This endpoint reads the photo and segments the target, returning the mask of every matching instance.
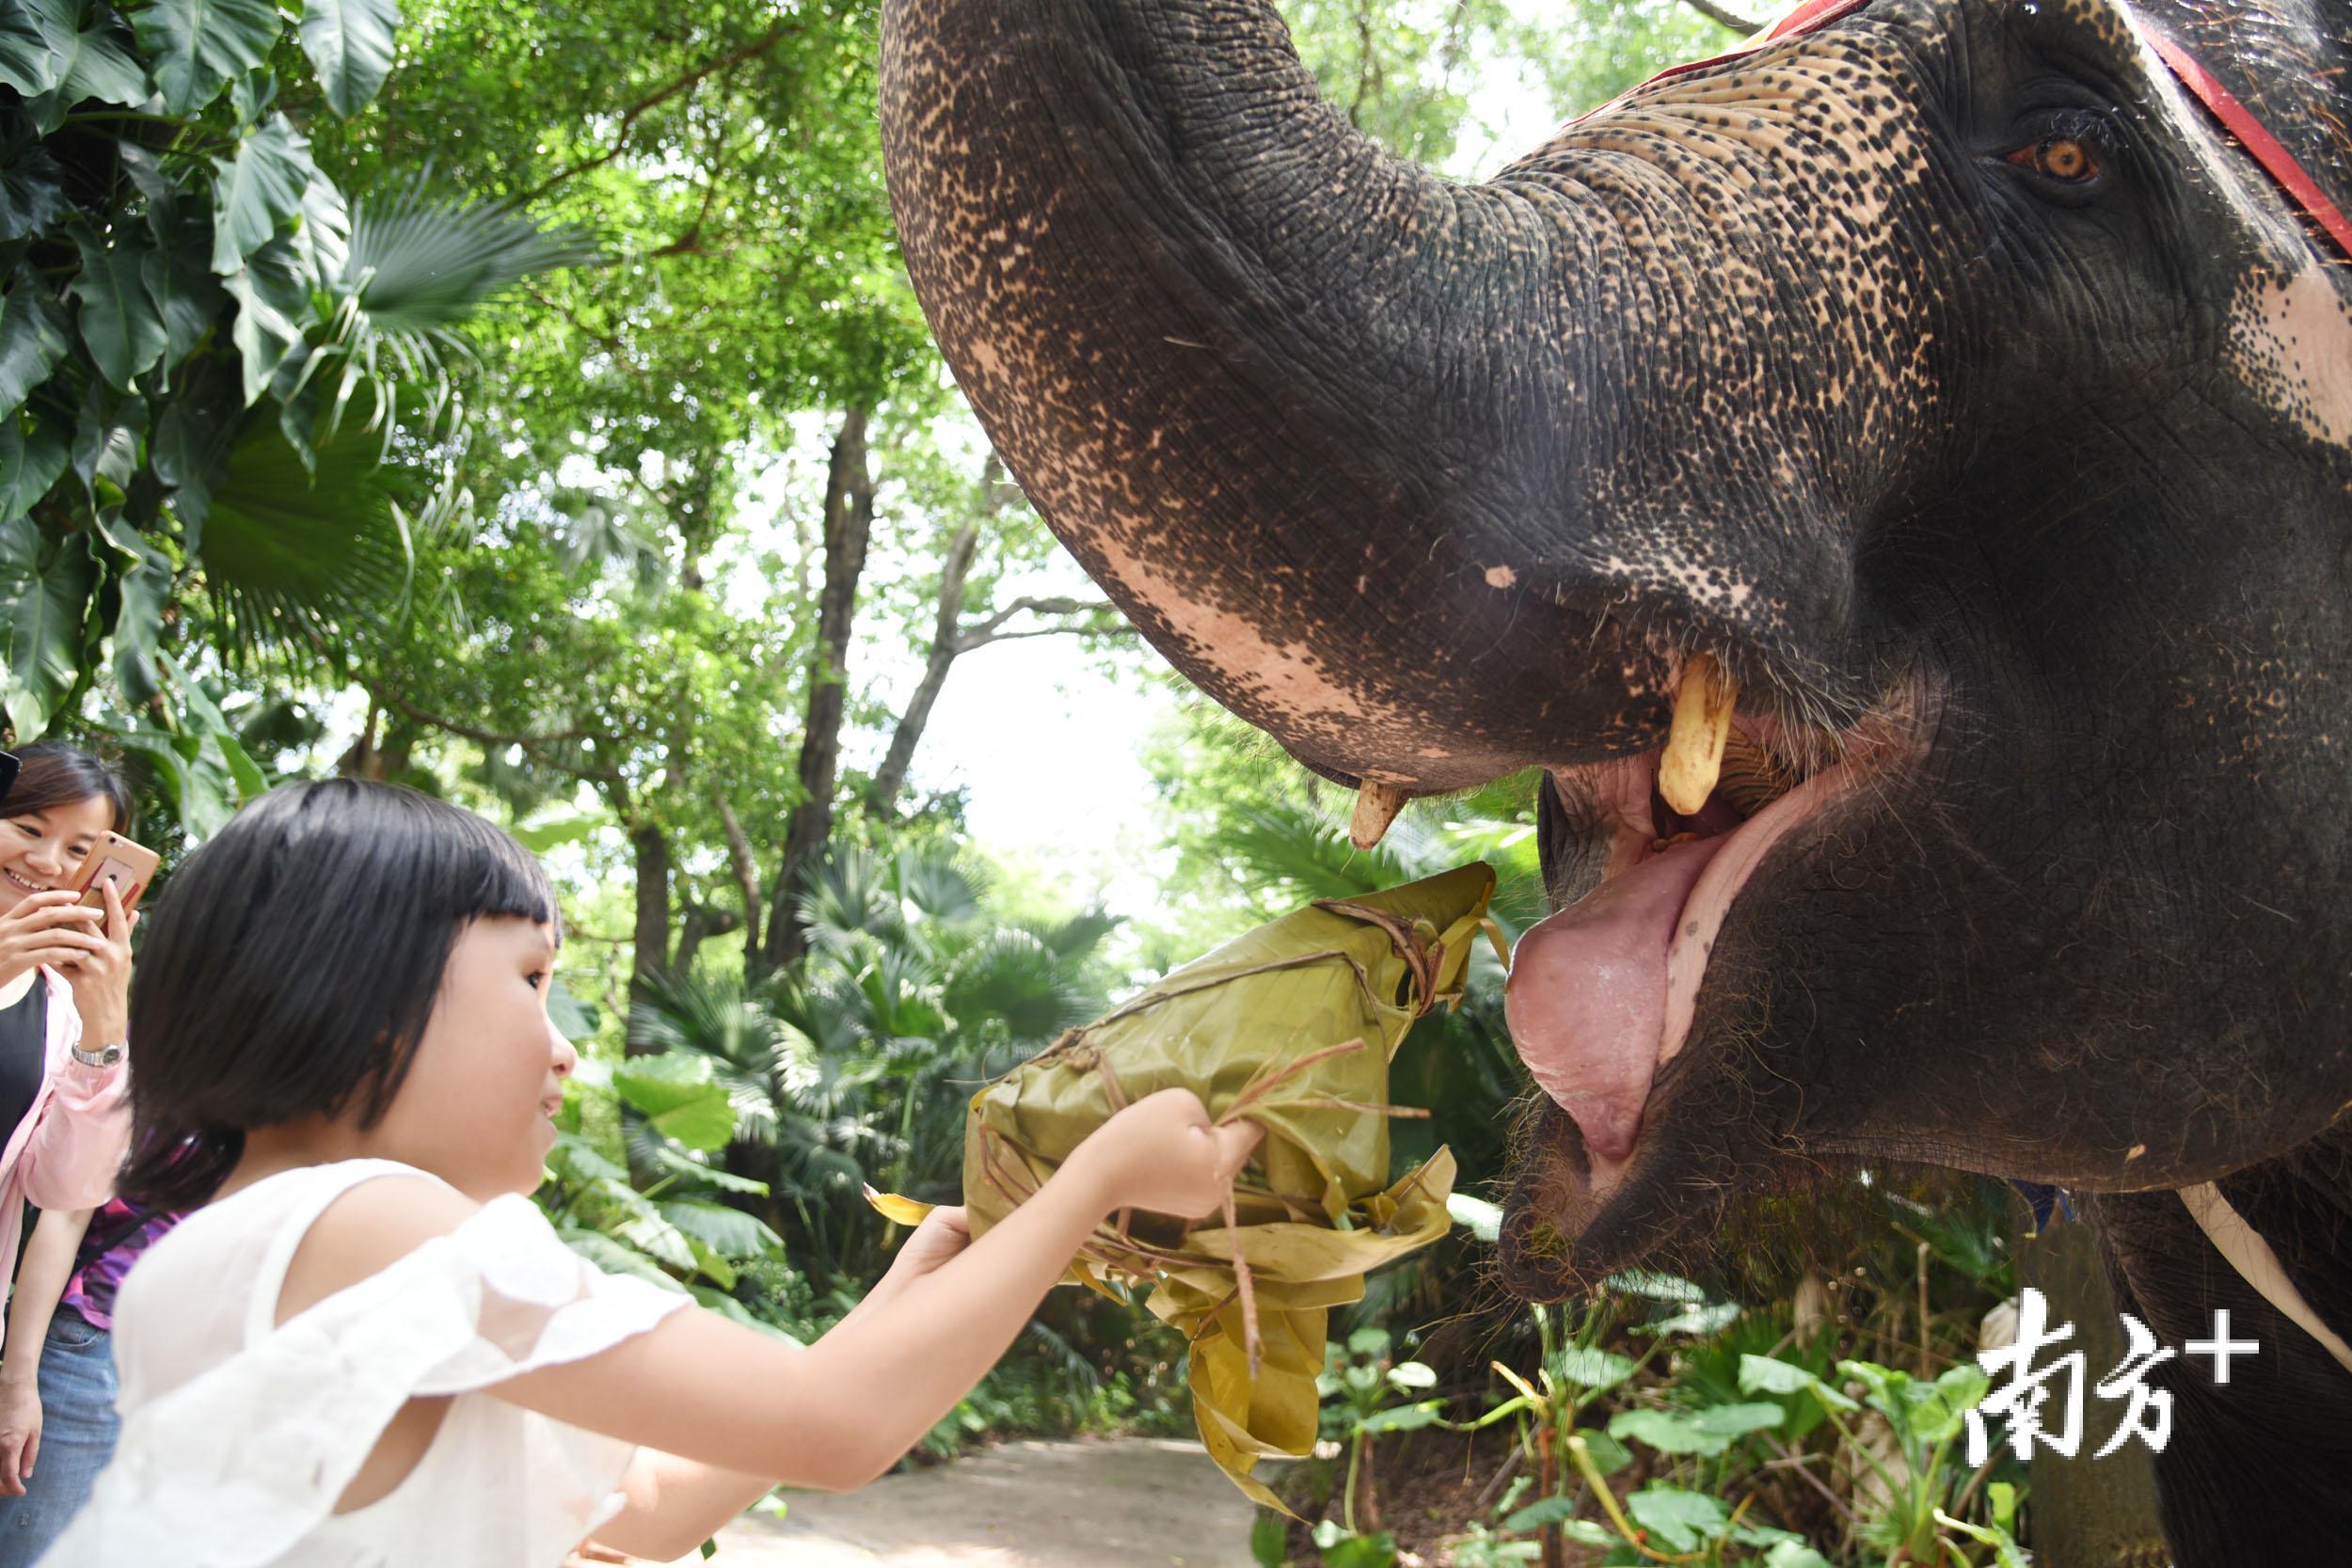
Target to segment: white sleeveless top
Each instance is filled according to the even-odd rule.
[[[295,1249],[321,1212],[355,1185],[385,1175],[438,1180],[397,1162],[361,1159],[273,1175],[187,1217],[137,1261],[119,1296],[113,1342],[119,1372],[120,1441],[88,1504],[41,1560],[73,1568],[551,1568],[623,1504],[616,1488],[635,1451],[631,1445],[556,1421],[478,1391],[526,1371],[587,1357],[650,1328],[689,1299],[641,1279],[605,1275],[565,1245],[528,1198],[503,1196],[387,1269],[273,1326],[282,1281]],[[413,1397],[455,1396],[419,1465],[384,1498],[340,1516],[333,1507],[393,1416]]]

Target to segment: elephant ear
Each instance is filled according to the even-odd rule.
[[[2293,156],[2340,212],[2352,213],[2352,8],[2335,0],[2255,0],[2251,4],[2207,8],[2171,0],[2158,0],[2143,9],[2227,88]],[[2249,178],[2262,178],[2249,161]]]

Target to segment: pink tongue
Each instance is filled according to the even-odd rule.
[[[1729,837],[1725,835],[1683,843],[1608,879],[1580,902],[1530,928],[1518,942],[1506,991],[1506,1014],[1518,1051],[1543,1090],[1575,1119],[1597,1166],[1620,1164],[1631,1151],[1661,1049],[1666,1006],[1668,950],[1681,911],[1703,869]]]

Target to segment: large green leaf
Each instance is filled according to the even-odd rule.
[[[577,1226],[559,1226],[558,1233],[567,1245],[607,1273],[629,1275],[683,1293],[684,1287],[642,1252],[600,1232]]]
[[[1325,1568],[1392,1568],[1398,1558],[1393,1535],[1384,1531],[1374,1535],[1343,1535],[1335,1537],[1327,1543],[1318,1542]]]
[[[604,1180],[625,1183],[629,1176],[625,1166],[608,1158],[577,1132],[561,1132],[547,1159],[547,1166],[558,1180],[575,1182]]]
[[[45,135],[56,130],[73,105],[87,100],[135,106],[146,102],[150,91],[145,71],[133,51],[131,34],[108,7],[84,0],[73,29],[58,40],[63,46],[52,88],[39,98],[27,100],[26,108],[38,130]]]
[[[94,363],[109,384],[120,390],[132,391],[135,378],[154,365],[167,343],[164,319],[148,289],[147,269],[160,260],[135,231],[123,233],[111,246],[88,230],[81,230],[74,235],[83,264],[69,291],[79,305],[78,326]]]
[[[0,521],[11,521],[24,515],[64,472],[68,457],[67,441],[45,422],[38,423],[28,435],[24,429],[21,416],[0,417]]]
[[[679,1230],[699,1241],[729,1259],[747,1259],[782,1250],[782,1237],[754,1216],[722,1204],[681,1199],[664,1201],[659,1206],[663,1216]]]
[[[108,730],[118,749],[144,766],[151,780],[152,790],[193,845],[215,833],[234,814],[239,804],[234,776],[214,737],[125,725]]]
[[[119,605],[113,628],[113,671],[126,701],[135,706],[143,705],[158,694],[161,685],[155,658],[164,610],[169,600],[174,581],[173,565],[161,550],[142,541],[135,562],[119,573]]]
[[[406,589],[410,561],[407,537],[382,483],[375,439],[350,425],[312,455],[307,466],[262,413],[247,415],[210,500],[199,560],[205,581],[227,613],[238,641],[248,646],[305,646],[313,651],[330,650],[343,628],[378,620],[400,601]]]
[[[243,139],[232,158],[215,161],[218,173],[215,187],[213,271],[225,277],[237,273],[244,260],[270,242],[279,228],[300,211],[307,189],[316,173],[308,140],[281,113]]]
[[[333,111],[348,119],[373,97],[391,67],[394,50],[394,34],[401,18],[397,0],[309,0],[300,23],[300,38]]]
[[[262,63],[279,35],[280,24],[273,0],[154,0],[134,14],[133,24],[140,45],[151,62],[157,87],[171,114],[186,116],[209,103],[230,79]]]
[[[625,1101],[642,1112],[654,1129],[691,1149],[711,1150],[724,1147],[735,1128],[735,1111],[724,1085],[718,1082],[711,1059],[691,1052],[670,1052],[628,1059],[614,1069],[613,1085]]]
[[[349,204],[342,190],[323,173],[315,175],[305,191],[300,216],[291,238],[301,261],[307,287],[310,280],[324,282],[342,277],[347,267],[353,218]]]
[[[241,380],[246,407],[257,402],[282,368],[298,364],[307,347],[304,321],[309,302],[295,246],[280,239],[260,248],[246,259],[246,264],[225,278],[224,288],[239,308],[230,337],[240,356]]]
[[[691,1273],[698,1267],[695,1250],[689,1238],[657,1213],[648,1211],[634,1215],[612,1227],[611,1233],[660,1263],[683,1273]]]
[[[1729,1514],[1721,1502],[1706,1495],[1674,1487],[1653,1485],[1626,1498],[1627,1509],[1636,1522],[1655,1534],[1670,1551],[1686,1552],[1721,1535],[1729,1526]]]
[[[170,504],[183,528],[184,547],[191,556],[199,553],[213,490],[220,479],[244,414],[239,372],[218,355],[208,355],[195,361],[179,379],[179,389],[160,416],[150,450],[150,461],[158,479],[170,489]]]
[[[83,401],[70,451],[71,465],[83,482],[103,531],[115,531],[104,514],[122,505],[139,465],[141,447],[149,432],[150,409],[145,398],[135,395],[113,396],[103,381],[92,380]],[[118,547],[130,548],[118,541]]]
[[[290,273],[273,258],[292,260],[293,248],[280,240],[259,249],[246,265],[228,276],[221,285],[237,304],[237,319],[228,328],[228,339],[237,346],[237,367],[245,392],[245,406],[254,406],[284,364],[296,364],[306,343],[301,327],[301,291],[286,288]]]
[[[1639,1440],[1661,1452],[1674,1455],[1695,1454],[1712,1457],[1724,1453],[1730,1444],[1725,1434],[1704,1431],[1687,1415],[1654,1409],[1637,1409],[1621,1412],[1612,1418],[1607,1429],[1611,1436]],[[1782,1413],[1774,1406],[1772,1413],[1775,1423]]]
[[[220,283],[206,264],[212,243],[209,216],[202,212],[183,212],[166,243],[149,255],[145,270],[146,286],[161,315],[167,337],[164,361],[167,370],[178,367],[213,328],[227,300]]]
[[[653,1150],[654,1163],[678,1180],[707,1185],[713,1190],[765,1196],[771,1191],[768,1183],[733,1174],[716,1165],[701,1164],[673,1146],[662,1144]]]
[[[0,9],[0,81],[28,100],[46,94],[61,83],[72,59],[79,8],[74,0],[12,0]]]
[[[40,529],[27,517],[0,525],[0,616],[8,626],[5,709],[19,743],[40,737],[78,677],[83,621],[96,571],[81,536],[72,536],[54,549],[44,550]]]
[[[22,135],[0,139],[0,244],[27,239],[44,230],[65,208],[60,167],[26,127]],[[24,125],[16,116],[8,116],[10,123]]]
[[[1928,1447],[1949,1439],[1963,1428],[1966,1412],[1979,1405],[1990,1389],[1990,1379],[1978,1366],[1965,1361],[1947,1370],[1932,1383],[1922,1383],[1899,1370],[1867,1361],[1842,1360],[1836,1364],[1839,1375],[1862,1383],[1867,1391],[1866,1402],[1886,1418],[1903,1439]]]
[[[1553,1496],[1515,1512],[1504,1520],[1502,1528],[1515,1534],[1530,1533],[1547,1527],[1557,1527],[1568,1541],[1581,1544],[1605,1548],[1618,1544],[1620,1538],[1599,1523],[1577,1517],[1578,1511],[1585,1504],[1583,1498]]]
[[[596,1034],[600,1009],[580,996],[558,975],[551,980],[548,1008],[550,1019],[567,1040],[576,1042]]]
[[[1787,1411],[1781,1404],[1768,1402],[1742,1402],[1708,1406],[1699,1411],[1693,1418],[1693,1426],[1704,1432],[1733,1437],[1777,1427],[1787,1418]]]
[[[1742,1353],[1740,1358],[1739,1384],[1741,1392],[1784,1395],[1809,1393],[1831,1410],[1851,1412],[1860,1408],[1856,1402],[1805,1369],[1775,1358]]]
[[[0,300],[0,417],[13,416],[22,407],[33,389],[48,379],[70,347],[67,322],[62,309],[42,286],[26,275],[20,275],[10,285],[4,300]]]
[[[1626,1381],[1632,1374],[1634,1363],[1627,1357],[1592,1347],[1571,1344],[1561,1348],[1554,1357],[1553,1371],[1565,1381],[1590,1389],[1605,1389]]]

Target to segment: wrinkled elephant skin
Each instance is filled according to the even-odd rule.
[[[2316,1563],[2352,1556],[2352,1377],[2219,1259],[2174,1193],[2217,1181],[2326,1323],[2352,1338],[2352,929],[2345,799],[2352,770],[2352,267],[2157,58],[2150,28],[2177,39],[2253,110],[2337,206],[2352,209],[2352,6],[2318,0],[1885,0],[1633,93],[1478,186],[1388,160],[1319,101],[1263,0],[888,0],[882,38],[885,150],[913,278],[964,391],[1041,513],[1148,637],[1194,681],[1318,769],[1388,804],[1541,767],[1540,829],[1556,914],[1524,938],[1509,997],[1515,1037],[1541,1093],[1504,1230],[1504,1268],[1531,1294],[1556,1294],[1711,1226],[1726,1196],[1899,1159],[2067,1185],[2088,1194],[2122,1299],[2178,1345],[2226,1306],[2265,1353],[2227,1388],[2178,1360],[2157,1374],[2181,1409],[2159,1475],[2180,1568]],[[1675,811],[1657,785],[1677,701],[1726,696],[1739,684],[1722,775]]]

